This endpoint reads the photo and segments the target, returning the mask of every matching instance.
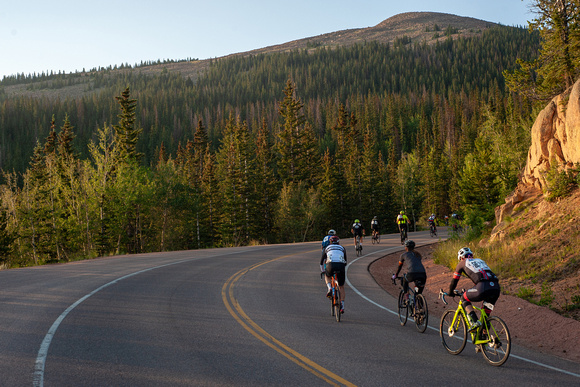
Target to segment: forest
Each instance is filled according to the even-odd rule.
[[[194,79],[165,70],[154,75],[140,71],[146,66],[117,70],[106,69],[84,73],[5,78],[0,84],[0,166],[2,170],[0,232],[0,259],[7,267],[23,266],[117,254],[315,240],[321,239],[329,228],[337,229],[339,237],[350,237],[350,226],[356,217],[369,229],[372,216],[378,216],[384,232],[395,231],[395,215],[404,209],[416,226],[422,226],[431,212],[441,217],[459,211],[475,233],[494,219],[493,210],[515,186],[529,147],[529,133],[535,108],[531,100],[507,90],[503,72],[513,70],[518,60],[532,60],[541,48],[539,35],[520,28],[499,26],[484,31],[480,37],[451,37],[435,44],[413,43],[403,38],[391,45],[365,41],[349,47],[315,49],[214,60],[205,73]],[[40,92],[75,86],[83,92],[63,98]],[[22,83],[30,93],[8,97],[3,88]]]

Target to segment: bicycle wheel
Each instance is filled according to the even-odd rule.
[[[454,324],[453,321],[456,310],[447,310],[441,318],[440,327],[440,335],[443,345],[450,354],[456,355],[462,352],[465,347],[467,340],[467,327],[462,315],[459,315]]]
[[[500,366],[506,362],[509,356],[511,348],[511,337],[509,331],[505,322],[498,317],[492,316],[487,319],[488,332],[490,343],[480,345],[484,357],[488,363],[494,366]]]
[[[398,313],[400,322],[403,327],[406,323],[408,318],[408,311],[407,304],[404,297],[404,293],[401,289],[398,300]]]
[[[426,300],[422,294],[416,295],[414,317],[417,330],[421,333],[425,332],[426,328],[428,324],[428,311],[427,304]]]
[[[376,236],[377,237],[376,240],[377,240],[377,244],[380,244],[380,235],[378,232]]]
[[[376,237],[373,233],[373,235],[371,239],[373,246],[376,242]]]
[[[341,316],[340,310],[341,308],[341,302],[340,291],[338,287],[337,287],[335,292],[335,296],[333,300],[334,314],[337,322],[340,322]]]

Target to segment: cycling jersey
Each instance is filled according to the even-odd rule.
[[[333,235],[328,235],[324,237],[322,243],[322,249],[325,249],[330,243],[330,237]]]
[[[404,253],[400,256],[399,265],[405,264],[405,269],[407,273],[425,273],[426,271],[422,263],[421,259],[421,255],[412,251],[409,251]]]
[[[426,271],[423,265],[421,260],[422,258],[420,254],[413,251],[407,251],[400,256],[399,267],[397,271],[397,276],[400,271],[404,263],[406,271],[406,280],[403,281],[403,290],[406,294],[410,282],[414,282],[418,289],[417,293],[421,294],[423,290],[426,283],[427,278]]]
[[[347,263],[347,259],[346,250],[343,246],[336,244],[331,244],[324,249],[321,259],[320,264],[321,265],[325,264],[325,273],[327,277],[331,277],[335,273],[337,273],[337,278],[339,286],[343,286],[345,282],[345,268]]]
[[[352,226],[352,229],[354,233],[354,235],[358,235],[362,236],[363,231],[363,227],[362,224],[358,223],[354,223]]]
[[[372,229],[377,230],[379,229],[379,224],[378,220],[373,219],[371,222],[371,225]]]
[[[331,244],[325,248],[322,254],[320,265],[327,263],[335,262],[340,263],[347,264],[347,258],[346,249],[342,246],[338,244]]]
[[[408,217],[405,215],[401,215],[400,213],[397,217],[397,224],[401,225],[404,224],[408,223],[409,221]]]
[[[475,287],[466,291],[463,296],[464,300],[468,303],[475,301],[487,301],[494,305],[500,295],[500,288],[498,280],[496,276],[487,265],[485,261],[477,258],[467,258],[460,261],[456,267],[448,294],[452,294],[462,274],[465,273],[474,283]]]

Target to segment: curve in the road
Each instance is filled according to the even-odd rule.
[[[311,360],[284,344],[265,331],[248,316],[240,306],[235,297],[233,291],[235,283],[246,273],[256,268],[268,263],[292,256],[297,254],[292,254],[279,257],[267,261],[258,263],[239,271],[228,279],[222,289],[222,299],[228,311],[240,325],[255,337],[271,348],[306,370],[330,384],[337,386],[341,385],[350,386],[355,386],[354,384],[335,374]]]

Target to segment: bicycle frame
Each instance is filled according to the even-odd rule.
[[[489,330],[489,326],[487,320],[487,315],[485,311],[481,308],[472,305],[476,310],[480,312],[480,316],[479,321],[481,322],[481,326],[477,330],[473,332],[469,332],[471,336],[471,340],[474,345],[485,344],[490,342],[490,338],[484,339],[479,339],[481,330],[484,329]],[[457,316],[462,315],[464,319],[467,323],[469,321],[467,313],[463,304],[463,299],[461,298],[459,302],[453,318],[451,326],[455,326],[457,323],[459,317]],[[492,325],[493,334],[497,334],[497,333]]]

